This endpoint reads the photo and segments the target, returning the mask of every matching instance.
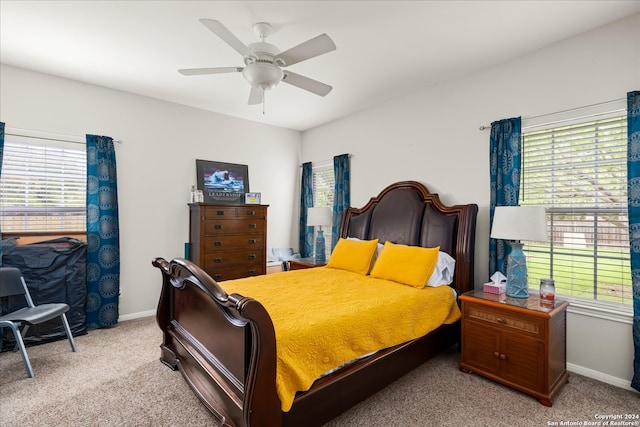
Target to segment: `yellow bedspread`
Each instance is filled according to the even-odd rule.
[[[374,278],[342,270],[321,267],[228,281],[220,283],[226,292],[251,297],[259,301],[269,313],[275,328],[277,355],[276,385],[283,412],[290,409],[297,391],[306,391],[321,374],[362,355],[389,347],[423,336],[444,323],[453,323],[461,317],[452,290],[447,286],[419,289],[389,281]]]

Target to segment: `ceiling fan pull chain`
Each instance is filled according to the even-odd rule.
[[[262,88],[262,114],[265,115],[265,90],[266,89]]]

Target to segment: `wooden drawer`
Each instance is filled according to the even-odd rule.
[[[245,219],[227,220],[213,219],[204,221],[204,236],[215,236],[221,234],[244,233],[263,233],[265,230],[265,221],[261,219]]]
[[[205,271],[215,280],[219,282],[220,281],[230,280],[259,275],[266,274],[265,269],[263,265],[259,264],[253,264],[251,265],[247,265],[227,267],[221,267],[205,268]]]
[[[215,219],[226,218],[235,219],[237,215],[237,207],[205,207],[202,211],[203,219],[207,220],[210,219]]]
[[[240,218],[253,218],[266,219],[266,209],[261,206],[252,206],[234,207],[230,206],[228,207],[207,207],[203,209],[203,217],[205,220],[227,218],[231,219]]]
[[[253,218],[266,219],[266,208],[258,206],[252,207],[247,206],[245,207],[237,207],[237,216],[240,218]]]
[[[264,234],[244,234],[242,235],[219,235],[214,237],[210,237],[204,240],[204,250],[205,254],[218,251],[222,251],[232,249],[254,249],[252,248],[262,249],[264,245]]]
[[[216,252],[204,255],[204,269],[215,269],[218,267],[224,267],[242,264],[254,264],[252,263],[262,264],[264,258],[264,254],[261,247],[254,250],[226,251]]]
[[[526,316],[511,312],[507,312],[478,304],[464,303],[465,316],[465,320],[470,321],[475,321],[489,325],[499,325],[507,330],[511,330],[518,333],[523,333],[530,336],[543,339],[545,335],[545,324],[544,320],[530,316]]]

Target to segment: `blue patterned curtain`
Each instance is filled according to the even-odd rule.
[[[495,121],[491,125],[490,148],[490,230],[493,223],[494,212],[496,206],[517,206],[519,196],[521,164],[521,117]],[[505,263],[510,247],[504,243],[504,240],[490,239],[489,246],[489,276],[498,270],[504,274],[506,270]]]
[[[5,123],[1,122],[0,123],[0,176],[1,174],[3,157],[4,143]],[[0,266],[2,266],[2,245],[0,245]],[[1,229],[0,231],[0,241],[2,238]],[[0,337],[1,339],[1,334]]]
[[[120,290],[120,258],[116,160],[113,139],[105,136],[86,135],[87,163],[87,306],[86,326],[90,328],[107,327],[116,324],[118,320],[118,306]]]
[[[302,165],[302,179],[301,188],[300,211],[299,234],[299,239],[300,253],[302,258],[310,257],[313,252],[313,232],[314,228],[306,226],[307,220],[307,209],[313,206],[313,182],[312,163],[308,162]]]
[[[0,122],[0,173],[1,175],[2,165],[3,156],[4,144],[5,126],[5,122]]]
[[[634,315],[632,325],[634,348],[634,374],[630,385],[640,392],[640,90],[627,93],[628,137],[627,167],[628,181],[628,209],[629,231],[633,302]]]
[[[342,216],[344,210],[350,206],[350,158],[349,153],[333,157],[334,165],[334,178],[335,182],[334,191],[332,232],[331,251],[338,242]]]

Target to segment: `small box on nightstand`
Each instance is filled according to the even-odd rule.
[[[496,294],[501,294],[505,293],[506,289],[506,284],[502,283],[496,284],[492,282],[488,282],[483,285],[483,290],[485,293]]]

